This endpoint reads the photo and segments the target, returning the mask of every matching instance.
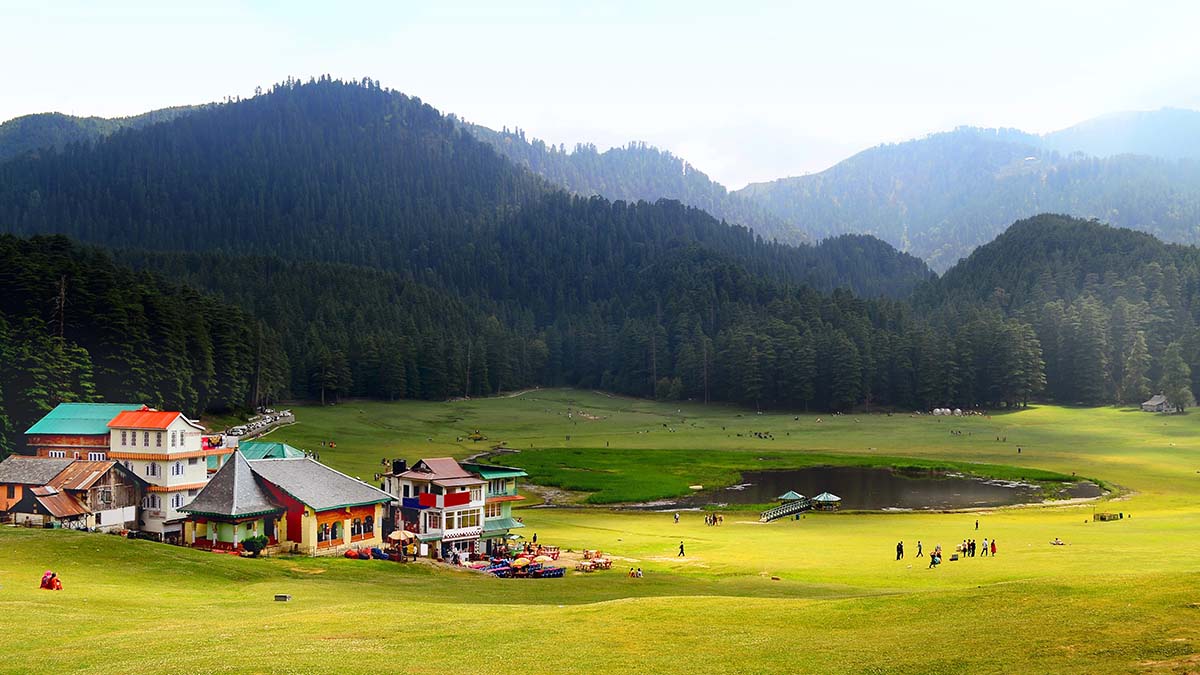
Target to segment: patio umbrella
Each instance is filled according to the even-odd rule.
[[[408,541],[416,539],[416,535],[410,532],[403,530],[396,530],[389,534],[387,538],[392,541]]]
[[[521,567],[526,566],[530,564],[530,560],[525,558],[519,558],[511,562],[510,567]]]
[[[532,560],[535,562],[542,563],[553,562],[554,560],[552,557],[544,555],[539,555]]]

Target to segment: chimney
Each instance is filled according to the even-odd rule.
[[[393,475],[398,475],[407,471],[407,461],[404,459],[392,459],[392,471]]]

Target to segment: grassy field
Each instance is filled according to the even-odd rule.
[[[609,673],[1037,673],[1200,672],[1200,415],[1165,417],[1121,410],[1039,407],[1006,415],[939,421],[931,417],[757,415],[732,408],[665,405],[576,392],[538,391],[514,398],[452,403],[350,403],[334,407],[297,409],[299,423],[270,436],[322,454],[322,460],[369,480],[383,457],[466,456],[503,439],[535,476],[600,495],[641,496],[657,488],[735,481],[738,468],[804,465],[823,455],[868,462],[888,458],[995,465],[984,472],[1079,474],[1123,488],[1122,499],[1094,504],[1012,508],[978,513],[821,514],[761,526],[751,513],[729,512],[722,527],[705,527],[699,514],[687,513],[677,526],[668,515],[595,509],[523,509],[528,531],[565,548],[600,547],[618,557],[617,567],[641,566],[647,577],[630,580],[619,570],[554,580],[500,580],[424,565],[289,558],[242,560],[104,535],[0,529],[0,609],[9,625],[0,635],[0,672],[506,673],[523,671]],[[946,563],[934,571],[912,556],[919,538],[926,548],[984,536],[998,539],[999,556]],[[35,589],[42,570],[59,570],[67,589],[54,594]],[[1093,508],[1125,512],[1131,517],[1112,523],[1090,523]],[[490,438],[485,444],[457,441],[475,428]],[[903,538],[910,557],[894,561],[894,544]],[[273,593],[292,593],[292,603],[272,603]],[[686,543],[687,558],[675,557],[680,540]]]

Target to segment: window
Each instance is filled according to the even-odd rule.
[[[474,487],[470,489],[471,494],[470,501],[478,501],[482,500],[482,487]]]
[[[113,500],[112,494],[112,490],[108,488],[101,488],[99,496],[100,502],[104,504],[111,504]]]
[[[177,461],[172,464],[171,469],[171,476],[183,476],[185,471],[183,463],[181,461]]]
[[[127,441],[127,431],[123,430],[121,432],[121,446],[125,446],[128,444]]]
[[[176,442],[177,432],[173,430],[170,433],[170,447],[176,447]]]
[[[159,464],[152,462],[147,464],[146,469],[146,475],[152,477],[156,477],[160,475],[159,468]]]
[[[447,525],[448,529],[457,529],[475,527],[479,526],[479,512],[476,510],[471,510],[467,511],[458,511],[456,520],[448,516],[447,521]]]
[[[374,534],[374,520],[373,516],[368,516],[364,519],[363,526],[363,534]]]
[[[123,462],[123,466],[128,470],[132,471],[133,470],[133,466],[131,461],[129,460],[124,460]]]
[[[151,493],[145,496],[143,500],[143,508],[152,509],[158,509],[161,505],[160,497],[156,494]]]
[[[199,490],[197,489],[188,489],[187,493],[189,497],[194,497],[198,494]]]
[[[188,459],[188,464],[191,465],[196,465],[198,462],[198,458],[194,457],[192,457]]]
[[[352,520],[351,529],[351,536],[354,537],[358,536],[362,534],[362,523],[361,519],[356,518]]]
[[[406,483],[406,484],[403,485],[403,497],[409,497],[410,495],[410,485]]]
[[[321,543],[330,540],[330,525],[327,523],[318,527],[317,534],[317,539],[318,543]]]
[[[162,447],[163,439],[163,432],[159,431],[160,432],[156,432],[156,447]]]
[[[171,508],[177,509],[183,506],[185,501],[183,493],[174,493],[171,498]]]
[[[429,513],[427,516],[427,529],[441,529],[441,518],[440,514],[436,513]]]
[[[148,431],[144,432],[143,433],[143,447],[149,447],[149,437],[150,435]]]
[[[88,461],[106,461],[106,453],[102,452],[88,452]]]
[[[58,451],[52,450],[47,452],[50,458],[65,458],[66,456],[65,451]]]
[[[498,503],[488,504],[485,507],[485,518],[497,518],[501,516],[502,512],[502,504]]]
[[[15,499],[15,485],[10,484],[6,486],[7,492],[7,499]]]

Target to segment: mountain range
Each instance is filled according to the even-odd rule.
[[[535,385],[573,385],[641,396],[733,401],[752,406],[841,410],[863,405],[921,409],[937,405],[1019,405],[1044,392],[1065,402],[1129,401],[1185,366],[1200,374],[1200,341],[1195,340],[1200,273],[1194,249],[1064,215],[1023,219],[938,279],[924,262],[871,235],[819,231],[816,244],[782,242],[738,221],[755,219],[757,228],[782,227],[776,202],[751,190],[728,193],[680,159],[640,144],[613,151],[553,149],[514,132],[489,132],[372,81],[345,82],[324,78],[280,83],[261,95],[175,114],[169,119],[19,153],[0,163],[0,227],[7,274],[0,272],[0,358],[21,358],[32,375],[0,378],[0,390],[24,416],[43,409],[53,395],[87,397],[88,391],[46,383],[62,374],[96,383],[99,396],[172,405],[233,407],[286,397],[446,398]],[[1136,191],[1149,160],[1173,178],[1193,161],[1126,156],[1098,159],[1043,152],[1040,139],[1018,132],[965,129],[860,154],[830,170],[823,180],[870,193],[894,182],[871,174],[881,164],[918,176],[904,200],[1009,178],[1045,184],[1098,171],[1115,191]],[[215,330],[200,359],[173,375],[151,356],[159,349],[183,364],[188,353],[179,297],[203,298],[204,322],[234,321],[246,327],[233,338]],[[905,233],[910,246],[937,241],[889,218],[883,199],[860,206],[881,237]],[[237,395],[208,396],[215,354],[236,364]],[[150,326],[169,313],[171,332],[148,334],[132,351],[119,341],[120,325]],[[1144,190],[1140,207],[1170,210],[1170,196]],[[1018,209],[958,206],[990,222]],[[97,335],[93,316],[113,317],[117,328]],[[110,280],[86,297],[75,294],[94,277]],[[946,224],[963,252],[975,240]],[[131,278],[154,292],[121,293]],[[703,198],[720,219],[692,203]],[[957,166],[954,181],[936,168]],[[831,200],[832,186],[811,190]]]

